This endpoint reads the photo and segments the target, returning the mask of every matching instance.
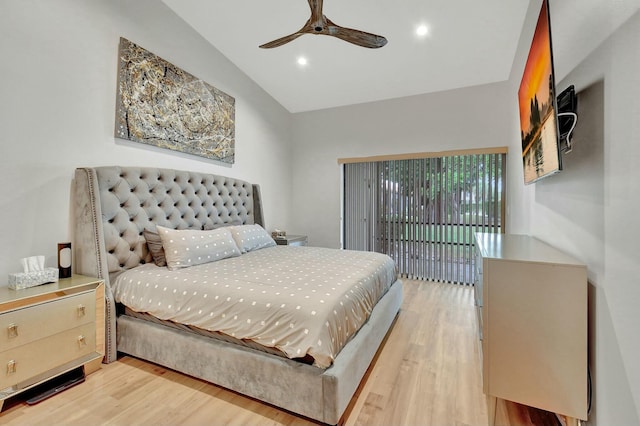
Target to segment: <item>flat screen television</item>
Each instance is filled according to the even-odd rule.
[[[523,167],[525,185],[556,173],[562,169],[558,118],[555,91],[555,85],[548,0],[543,0],[541,9],[518,93],[519,99]]]

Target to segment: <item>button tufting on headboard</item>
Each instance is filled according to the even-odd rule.
[[[152,230],[158,225],[179,229],[210,229],[216,225],[224,223],[254,223],[254,201],[253,186],[246,182],[231,178],[200,173],[165,169],[148,169],[128,167],[97,167],[96,171],[101,207],[109,273],[116,273],[151,260],[142,232],[145,228]]]

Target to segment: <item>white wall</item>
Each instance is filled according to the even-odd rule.
[[[558,245],[583,259],[589,265],[591,285],[592,338],[591,353],[595,385],[595,400],[593,424],[640,424],[640,341],[638,331],[640,320],[640,262],[640,229],[635,223],[640,204],[640,143],[640,27],[640,12],[636,14],[571,72],[560,84],[575,84],[577,89],[592,93],[595,83],[603,86],[603,107],[600,117],[589,116],[594,111],[585,111],[587,117],[578,125],[585,128],[576,144],[577,156],[567,155],[567,170],[559,181],[536,187],[535,196],[531,203],[532,233],[548,240],[558,240]],[[600,123],[600,129],[594,132],[594,121]],[[593,176],[603,176],[601,182]]]
[[[0,174],[2,181],[0,188],[0,274],[0,285],[5,285],[7,273],[20,271],[18,258],[40,254],[47,255],[47,266],[56,266],[56,244],[70,239],[70,186],[74,169],[81,166],[120,165],[151,166],[201,171],[236,177],[261,184],[268,227],[287,227],[290,199],[290,114],[175,15],[159,0],[3,0],[0,4]],[[114,138],[118,43],[121,35],[236,98],[236,163],[232,166],[197,157],[184,155]]]
[[[637,13],[602,44],[590,47],[592,53],[555,85],[560,90],[574,83],[578,92],[579,121],[575,131],[573,151],[563,156],[564,170],[559,174],[527,187],[517,189],[523,202],[511,205],[513,215],[529,218],[521,229],[570,253],[587,264],[589,272],[589,357],[594,386],[593,407],[588,424],[599,425],[640,425],[640,340],[637,333],[640,320],[640,286],[637,281],[640,274],[640,229],[635,223],[636,212],[640,207],[638,196],[640,192],[640,126],[637,121],[640,115],[640,13]],[[531,38],[530,29],[526,23],[511,79],[513,87],[517,89]],[[535,24],[536,10],[526,20]]]
[[[310,245],[340,248],[340,168],[337,162],[339,158],[359,157],[376,155],[442,151],[447,150],[486,147],[507,146],[511,135],[510,110],[518,107],[513,104],[513,96],[507,83],[498,83],[431,94],[304,113],[295,114],[293,129],[293,147],[292,232],[308,235]]]

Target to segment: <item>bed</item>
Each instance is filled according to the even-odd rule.
[[[74,181],[74,248],[76,273],[104,278],[106,298],[105,363],[116,361],[118,352],[147,360],[218,385],[327,424],[337,424],[340,420],[399,311],[402,300],[402,285],[385,255],[309,247],[273,246],[265,235],[259,186],[238,179],[202,173],[165,169],[110,166],[76,169]],[[176,236],[227,241],[234,247],[223,261],[196,261],[196,246],[190,245],[189,266],[179,265],[183,251],[175,259],[172,245]],[[167,250],[167,265],[158,267],[148,231],[157,231]],[[253,305],[262,306],[263,317],[233,311],[237,306]],[[312,317],[320,317],[319,326],[306,324]],[[325,319],[334,316],[346,322],[334,324]],[[217,319],[217,324],[205,322],[202,317]]]

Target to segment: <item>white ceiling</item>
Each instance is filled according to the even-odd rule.
[[[174,12],[189,24],[232,62],[292,113],[407,96],[502,81],[509,78],[519,38],[530,1],[540,5],[540,0],[405,0],[400,2],[377,0],[324,0],[324,14],[336,24],[386,36],[389,44],[379,49],[369,49],[356,46],[333,37],[318,35],[305,35],[283,46],[272,49],[259,49],[259,45],[299,30],[310,16],[307,0],[241,0],[223,1],[201,0],[163,0]],[[552,24],[556,77],[561,78],[640,7],[640,0],[551,0]],[[420,24],[427,24],[430,33],[423,39],[416,38],[415,29]],[[308,59],[307,67],[300,67],[296,61],[300,55]]]

